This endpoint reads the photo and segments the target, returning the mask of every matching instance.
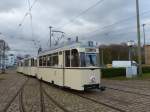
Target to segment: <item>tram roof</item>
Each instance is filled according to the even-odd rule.
[[[54,46],[51,48],[43,51],[39,53],[39,56],[48,54],[49,53],[54,53],[60,51],[69,50],[70,49],[83,48],[96,48],[96,46],[90,46],[87,44],[80,42],[76,42],[72,41],[74,42],[65,42],[60,44],[56,46]]]

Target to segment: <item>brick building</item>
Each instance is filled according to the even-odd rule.
[[[150,65],[150,45],[146,45],[145,48],[145,63],[148,65]]]

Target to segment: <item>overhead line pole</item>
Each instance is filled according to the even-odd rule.
[[[138,70],[139,68],[139,74],[138,72],[139,76],[142,75],[142,63],[141,50],[141,42],[140,29],[140,21],[139,8],[139,0],[136,0],[136,8],[137,22],[137,31],[138,45],[138,61],[139,65]]]
[[[141,25],[143,26],[143,30],[144,42],[143,46],[144,50],[144,59],[145,61],[144,61],[146,65],[146,53],[145,47],[146,45],[146,39],[145,30],[145,26],[146,24]]]
[[[50,49],[52,45],[51,44],[52,44],[51,40],[52,34],[52,26],[49,26],[50,31]]]

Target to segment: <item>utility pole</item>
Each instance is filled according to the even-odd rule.
[[[137,30],[138,44],[138,56],[139,70],[139,75],[142,75],[142,61],[141,58],[142,60],[141,55],[141,43],[140,30],[140,21],[139,8],[139,0],[136,0],[136,7],[137,21]]]
[[[101,51],[102,55],[102,66],[104,66],[104,51],[102,47]]]
[[[50,49],[51,47],[51,42],[52,32],[52,28],[54,27],[50,26],[49,25],[50,33]]]
[[[146,53],[145,47],[146,45],[146,39],[145,30],[145,26],[146,24],[141,25],[143,26],[143,30],[144,42],[143,46],[144,50],[144,59],[145,61],[144,61],[146,65]]]
[[[146,40],[145,29],[145,25],[147,24],[143,24],[143,30],[144,42],[144,48],[146,44]]]

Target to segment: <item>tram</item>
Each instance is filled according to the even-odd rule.
[[[26,58],[18,62],[17,72],[25,74],[31,76],[36,76],[37,74],[37,61],[36,57],[29,57],[31,58]]]
[[[42,80],[59,86],[76,90],[80,90],[81,91],[89,89],[99,89],[103,90],[104,89],[101,85],[101,70],[99,66],[99,49],[94,46],[89,44],[89,45],[84,44],[80,42],[71,42],[73,43],[63,44],[42,52],[38,54],[38,55],[36,60],[38,61],[34,65],[35,73],[31,72],[32,66],[32,59],[24,59],[24,63],[22,67],[20,67],[24,69],[22,70],[19,68],[20,72],[21,71],[25,74],[29,75],[33,75]]]

